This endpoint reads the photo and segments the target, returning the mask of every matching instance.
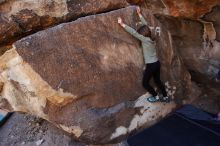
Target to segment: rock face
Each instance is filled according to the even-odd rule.
[[[189,0],[180,1],[176,0],[172,1],[168,0],[161,0],[165,5],[169,11],[169,14],[176,17],[182,17],[195,18],[197,19],[204,15],[204,14],[209,12],[214,6],[219,5],[219,1],[217,0],[197,0],[193,1]]]
[[[13,0],[3,2],[0,6],[1,13],[0,26],[0,48],[4,54],[0,58],[0,107],[5,109],[30,113],[45,119],[72,135],[76,139],[88,143],[98,144],[119,142],[130,134],[152,125],[183,104],[196,102],[198,98],[209,94],[202,89],[208,87],[210,91],[215,91],[215,97],[219,97],[219,83],[215,83],[210,77],[215,75],[219,67],[220,62],[219,25],[219,10],[218,1],[199,1],[193,2],[186,0],[181,2],[165,0],[161,1],[123,0],[105,0],[101,1],[89,0],[64,0],[36,1],[28,0],[18,1]],[[123,30],[117,23],[117,17],[122,17],[125,23],[137,29],[136,23],[138,19],[135,8],[133,4],[139,4],[144,16],[148,21],[157,45],[158,56],[162,65],[161,72],[169,94],[174,100],[168,104],[158,103],[152,104],[147,102],[146,98],[150,95],[142,88],[143,69],[144,65],[142,52],[139,42]],[[215,107],[219,106],[219,99],[210,98],[215,103]],[[192,7],[195,3],[201,7]],[[13,43],[13,47],[9,46]],[[5,52],[8,48],[12,48]]]
[[[203,20],[210,22],[212,22],[214,27],[216,31],[216,40],[220,42],[220,19],[219,21],[220,16],[219,11],[220,13],[220,6],[217,6],[213,7],[212,11],[206,14],[203,18]]]
[[[112,106],[121,102],[127,99],[132,100],[141,95],[141,79],[142,75],[143,59],[141,51],[138,47],[138,43],[128,36],[123,37],[125,34],[117,23],[116,18],[121,15],[125,18],[127,12],[128,23],[134,25],[134,14],[135,15],[134,11],[125,9],[120,11],[78,19],[79,20],[66,24],[62,24],[58,26],[25,38],[15,43],[16,50],[23,60],[29,64],[53,89],[60,90],[67,93],[71,93],[72,99],[84,98],[93,106],[99,108]],[[53,103],[57,105],[61,103]]]

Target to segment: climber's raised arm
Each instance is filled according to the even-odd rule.
[[[144,25],[148,25],[147,21],[145,19],[142,15],[141,12],[140,7],[137,7],[136,11],[137,9],[137,13],[140,19],[142,24]]]
[[[119,17],[118,19],[118,23],[129,33],[136,38],[143,42],[147,42],[151,39],[140,34],[134,29],[127,25],[123,23],[122,19]]]

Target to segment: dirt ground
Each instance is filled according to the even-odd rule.
[[[43,120],[30,115],[18,113],[13,113],[12,115],[2,127],[0,127],[0,146],[40,146],[38,145],[45,146],[86,146],[85,144],[79,143],[73,140],[69,136],[46,121]]]
[[[40,118],[35,117],[31,115],[19,113],[13,113],[11,117],[8,119],[4,125],[0,127],[0,146],[96,146],[94,145],[88,145],[74,141],[70,136],[57,128],[48,122]],[[110,145],[101,145],[104,146],[125,146],[123,145],[125,144],[121,143],[120,144]]]

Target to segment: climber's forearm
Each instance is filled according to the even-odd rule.
[[[125,31],[134,36],[136,36],[137,32],[136,30],[127,25],[123,23],[119,24],[124,28]]]
[[[122,19],[119,17],[118,20],[118,22],[125,30],[126,31],[133,36],[143,42],[144,42],[148,39],[147,38],[137,32],[136,30],[129,26],[123,23]]]
[[[130,34],[134,36],[135,35],[136,37],[137,31],[136,30],[125,24],[124,25],[123,27],[125,30],[126,31]]]
[[[137,7],[136,11],[137,9],[137,13],[140,19],[142,24],[144,25],[148,25],[148,24],[144,17],[142,16],[140,7]]]
[[[143,18],[142,14],[139,14],[139,17],[142,23],[142,24],[147,25],[148,25],[148,23],[144,17]]]

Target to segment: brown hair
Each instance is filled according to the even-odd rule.
[[[143,26],[142,26],[137,30],[138,32],[139,33],[144,36],[147,37],[151,37],[151,31],[149,27],[145,25]]]

